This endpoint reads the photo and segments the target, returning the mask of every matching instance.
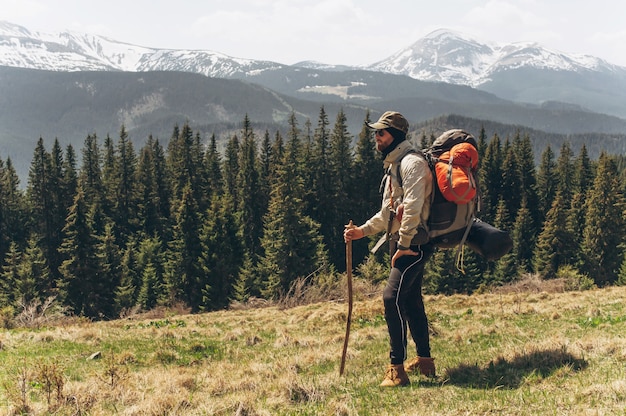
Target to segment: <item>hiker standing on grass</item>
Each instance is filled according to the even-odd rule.
[[[431,356],[427,318],[422,298],[422,282],[425,263],[435,250],[431,243],[420,244],[417,235],[417,228],[428,220],[433,182],[432,175],[426,160],[415,152],[406,138],[409,126],[404,116],[397,112],[387,111],[374,123],[367,126],[375,132],[376,149],[384,155],[384,167],[387,173],[381,185],[384,189],[381,209],[361,226],[344,230],[345,242],[386,231],[388,237],[393,233],[396,237],[390,239],[391,270],[383,295],[385,314],[390,340],[390,362],[381,386],[391,387],[408,385],[410,381],[406,371],[418,370],[425,376],[435,376],[434,360]],[[417,357],[404,364],[407,357],[407,326],[416,345]],[[401,179],[396,177],[399,171]]]

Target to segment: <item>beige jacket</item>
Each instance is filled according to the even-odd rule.
[[[399,238],[398,245],[404,248],[409,248],[412,240],[417,231],[417,227],[421,224],[426,225],[429,214],[430,204],[424,202],[430,200],[433,185],[432,174],[425,158],[416,153],[410,153],[413,149],[411,144],[405,140],[398,145],[393,151],[388,154],[384,161],[384,168],[388,172],[383,183],[384,189],[381,210],[373,216],[361,227],[365,236],[376,234],[382,231],[387,231],[389,218],[391,213],[390,198],[392,202],[394,212],[400,204],[405,205],[401,223],[395,218],[392,224],[391,233],[399,232]],[[400,160],[400,174],[402,178],[402,188],[397,177],[397,166]]]

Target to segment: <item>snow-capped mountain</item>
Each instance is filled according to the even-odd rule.
[[[148,48],[130,44],[95,35],[72,32],[49,34],[30,31],[26,28],[7,22],[0,21],[0,65],[16,67],[62,71],[106,70],[129,71],[150,71],[157,70],[195,72],[214,77],[235,78],[252,77],[260,72],[284,68],[288,66],[274,62],[235,58],[218,52],[203,50],[179,50]],[[591,56],[566,54],[546,49],[535,43],[515,43],[502,45],[479,42],[459,33],[443,30],[438,30],[382,61],[358,68],[375,71],[406,75],[419,80],[434,81],[477,87],[491,80],[494,73],[522,68],[531,68],[562,71],[607,71],[626,70]],[[307,61],[293,66],[321,70],[342,70],[357,69],[347,66],[331,66],[320,63]]]
[[[284,65],[273,62],[234,58],[214,51],[156,49],[133,45],[100,36],[71,32],[64,32],[56,34],[47,34],[30,31],[26,28],[7,22],[0,21],[0,65],[25,68],[59,71],[81,71],[106,70],[135,72],[156,70],[193,72],[215,77],[226,77],[249,76],[260,70],[279,68]]]
[[[567,54],[547,49],[536,43],[523,42],[500,45],[493,43],[481,43],[462,34],[449,31],[439,30],[432,33],[386,59],[369,66],[367,69],[405,75],[422,80],[443,82],[477,87],[491,80],[495,73],[522,68],[530,68],[553,71],[567,71],[571,72],[586,71],[624,71],[624,69],[592,56]]]

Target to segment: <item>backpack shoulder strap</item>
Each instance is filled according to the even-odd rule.
[[[428,160],[425,156],[423,151],[411,148],[410,150],[409,150],[400,157],[396,163],[397,164],[396,169],[396,176],[400,187],[402,187],[402,179],[400,171],[401,162],[404,158],[406,156],[409,154],[416,154],[420,155],[426,159],[427,160]]]

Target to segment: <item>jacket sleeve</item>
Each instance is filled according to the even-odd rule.
[[[381,209],[375,214],[361,227],[365,236],[376,234],[382,231],[387,231],[389,217],[391,213],[389,205],[389,182],[391,179],[391,175],[386,175],[384,183],[384,188]]]
[[[428,163],[424,158],[417,155],[407,155],[401,162],[400,168],[402,179],[404,213],[400,224],[398,245],[403,248],[409,248],[412,240],[420,223],[426,223],[429,213],[430,205],[425,203],[432,193],[432,175]]]

